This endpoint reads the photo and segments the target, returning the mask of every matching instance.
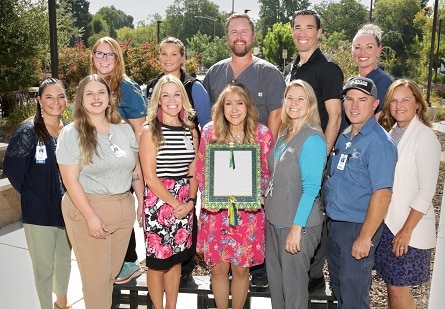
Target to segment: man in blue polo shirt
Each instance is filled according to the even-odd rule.
[[[328,178],[323,188],[326,205],[326,212],[329,219],[329,234],[326,251],[331,282],[334,294],[338,301],[338,308],[370,308],[369,299],[369,294],[372,278],[371,273],[374,263],[375,249],[380,240],[382,229],[382,223],[391,198],[395,166],[397,159],[397,149],[391,138],[377,122],[374,116],[374,111],[379,103],[376,86],[370,79],[362,77],[354,77],[347,82],[343,89],[345,112],[351,123],[339,136],[329,160],[328,167]]]

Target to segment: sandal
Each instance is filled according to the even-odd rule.
[[[66,305],[65,307],[61,307],[56,303],[58,302],[54,302],[54,309],[73,309],[71,305]]]

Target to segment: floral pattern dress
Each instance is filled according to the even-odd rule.
[[[185,218],[178,219],[174,216],[173,207],[157,197],[147,186],[146,188],[144,206],[144,231],[146,250],[146,264],[150,269],[163,270],[187,260],[194,254],[192,247],[193,209]],[[189,130],[184,131],[183,127],[174,127],[163,125],[162,129],[165,141],[161,146],[157,156],[157,174],[160,180],[172,195],[180,201],[186,202],[189,197],[189,190],[188,165],[193,161],[195,154],[194,150],[187,147],[183,139],[188,138],[192,144],[193,140]]]
[[[204,258],[207,265],[211,267],[222,262],[227,262],[242,267],[249,267],[262,264],[264,262],[265,242],[265,220],[264,209],[254,212],[238,210],[238,222],[235,227],[229,224],[228,210],[221,210],[217,212],[211,212],[201,208],[199,223],[197,251],[204,253]],[[205,193],[205,176],[204,172],[205,162],[205,152],[206,146],[215,137],[213,121],[204,126],[201,132],[201,140],[196,164],[196,177],[201,195],[201,200],[204,200]],[[261,153],[261,189],[263,194],[270,178],[267,163],[267,157],[272,148],[273,138],[271,131],[264,125],[258,124],[256,143],[260,145]]]

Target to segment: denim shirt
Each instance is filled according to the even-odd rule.
[[[385,188],[392,190],[395,166],[397,161],[397,148],[388,133],[377,123],[376,119],[372,116],[355,136],[351,138],[351,127],[346,128],[339,136],[333,152],[330,156],[328,163],[328,178],[323,187],[323,193],[326,205],[326,212],[329,218],[333,220],[360,223],[364,222],[371,196],[377,190]]]

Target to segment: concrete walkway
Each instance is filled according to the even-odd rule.
[[[31,262],[26,242],[22,223],[18,222],[0,229],[0,308],[9,309],[39,309],[40,307],[34,284],[34,279]],[[75,257],[73,252],[72,257],[72,269],[68,291],[68,299],[73,305],[73,309],[86,309],[83,300],[81,280]],[[197,308],[196,295],[188,294],[179,294],[177,309],[186,309]],[[135,231],[137,239],[137,251],[139,258],[144,259],[144,247],[143,233],[139,226],[135,225]],[[253,298],[251,304],[253,309],[271,309],[270,299],[266,298]],[[121,308],[129,308],[129,306],[122,305]],[[146,308],[146,306],[139,306],[139,308]]]

